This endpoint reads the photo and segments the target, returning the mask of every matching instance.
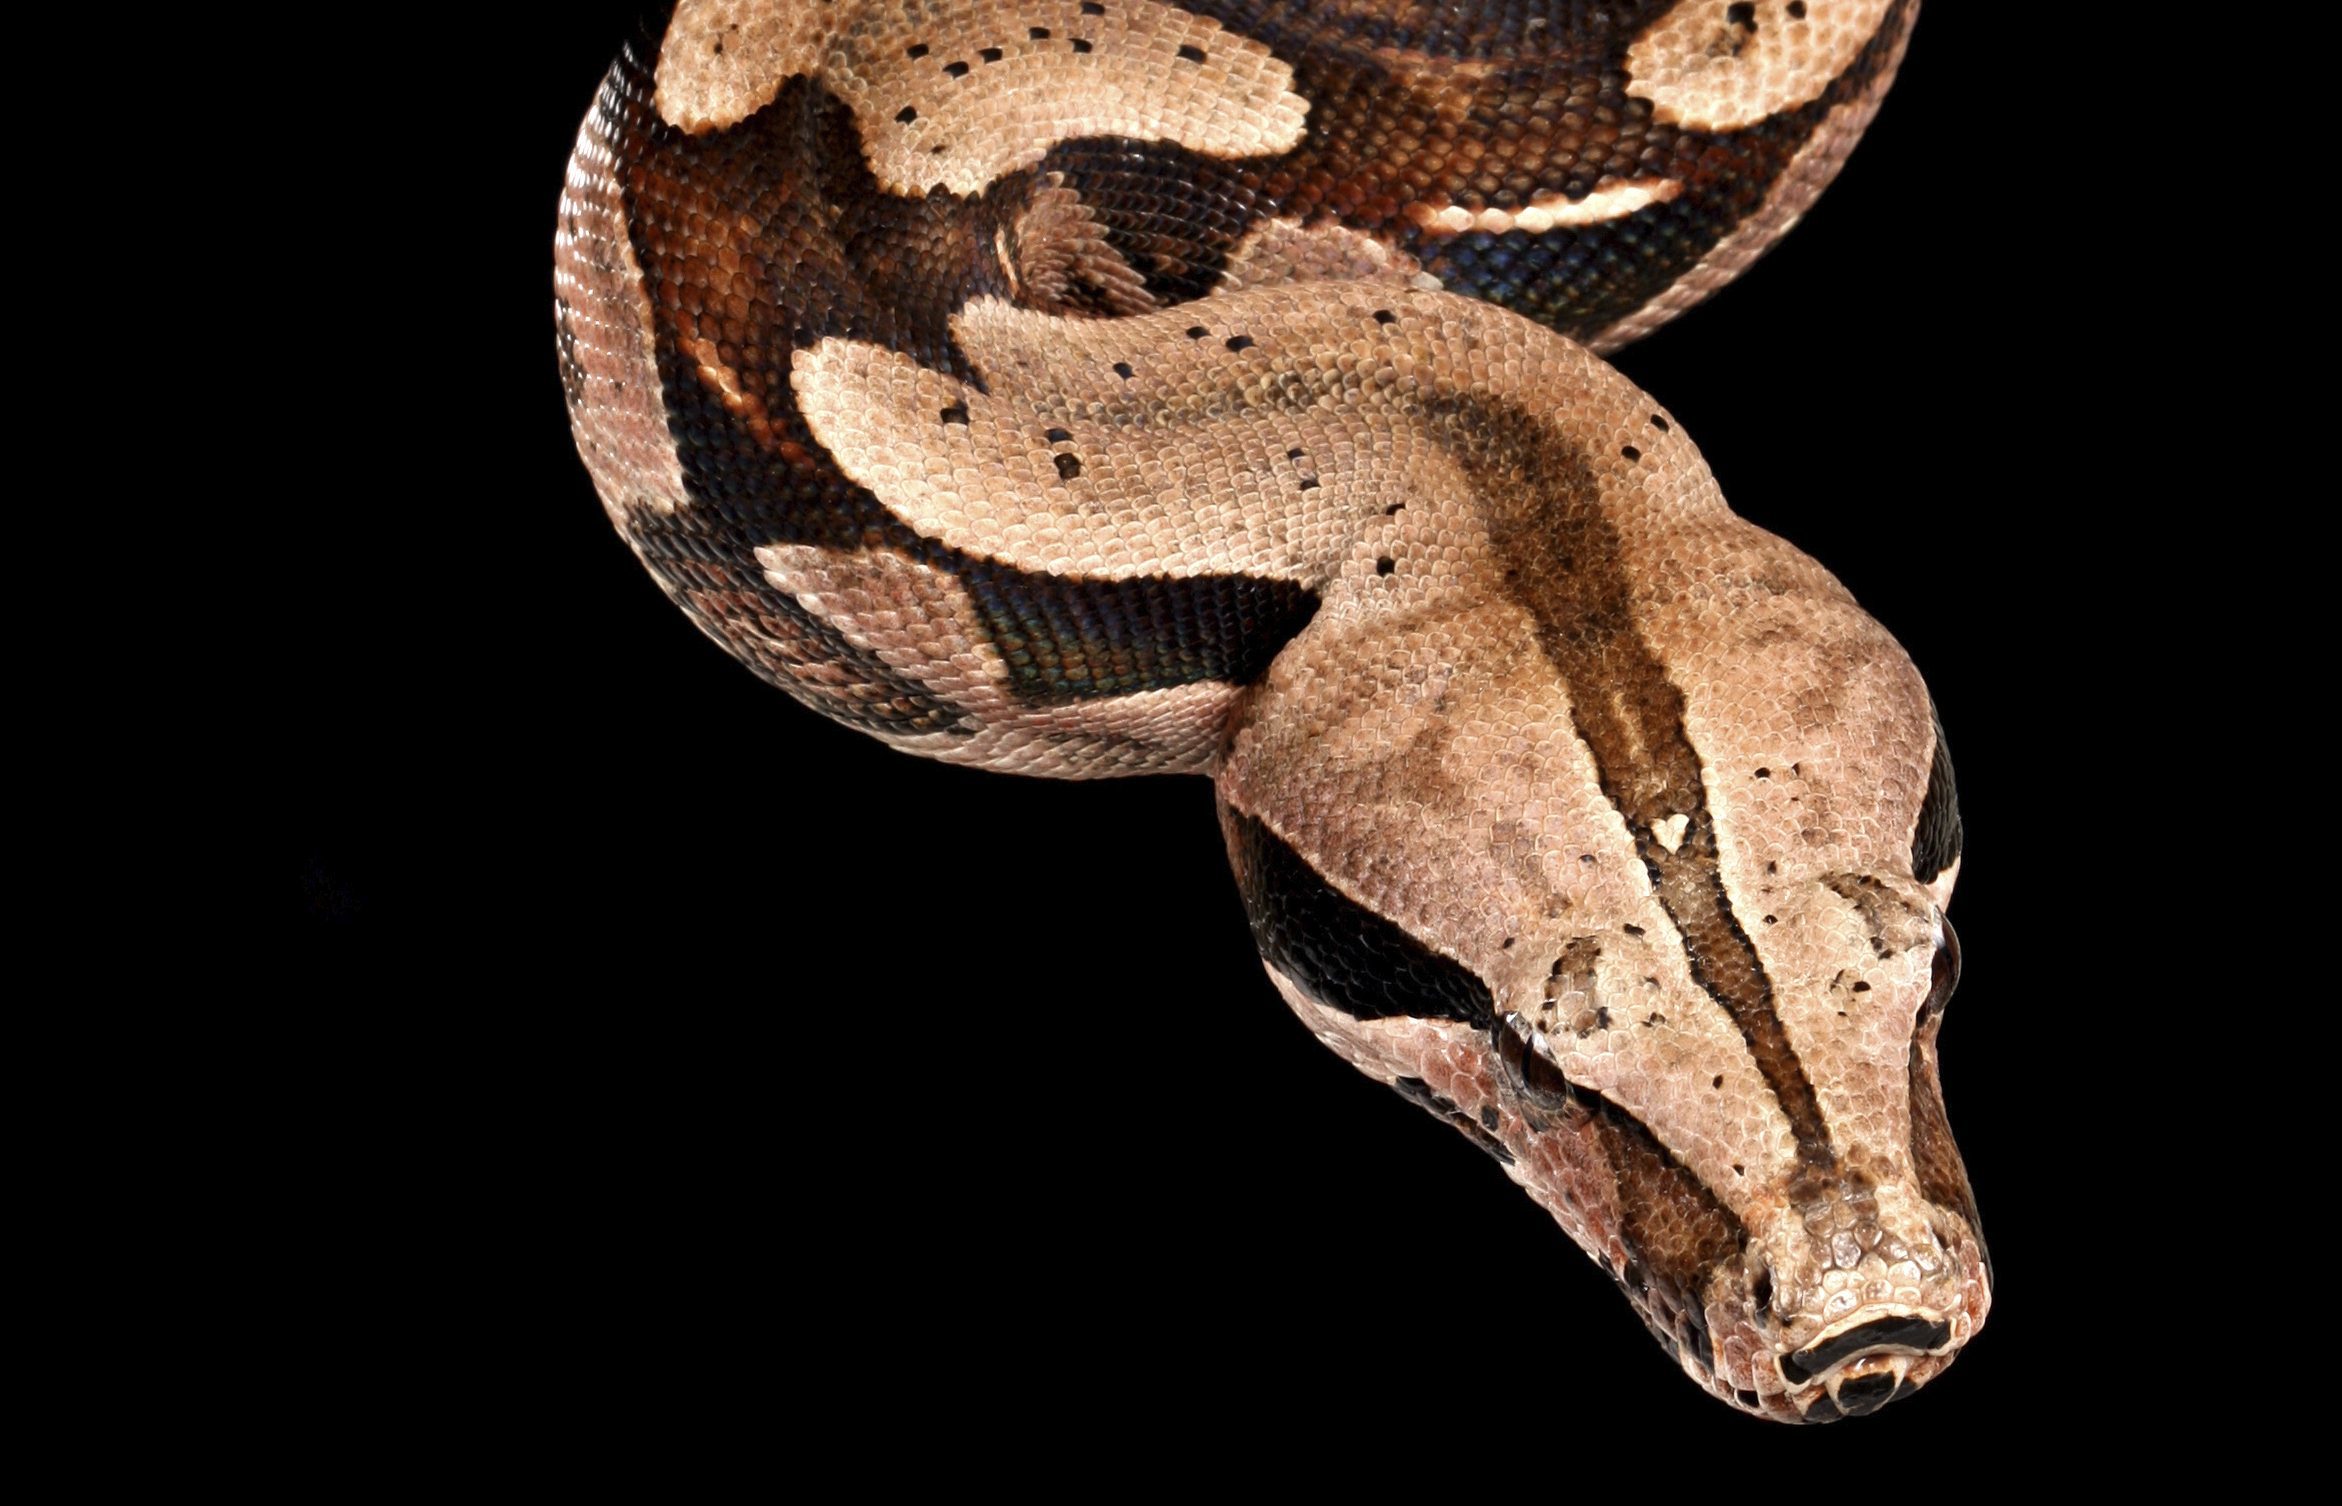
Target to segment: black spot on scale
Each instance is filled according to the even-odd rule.
[[[1205,338],[1209,332],[1207,328],[1201,325],[1189,327],[1185,332],[1186,337],[1192,340]]]
[[[1106,13],[1104,5],[1095,0],[1082,0],[1080,7],[1080,13],[1089,16],[1102,16]]]
[[[928,44],[922,42],[912,44],[906,49],[906,54],[909,59],[916,60],[926,57],[930,50]]]
[[[1378,324],[1388,325],[1396,322],[1396,315],[1387,309],[1380,309],[1375,311],[1373,317]]]
[[[1238,884],[1261,956],[1295,985],[1323,1005],[1356,1019],[1441,1018],[1486,1026],[1493,1014],[1488,986],[1462,965],[1430,949],[1391,921],[1342,894],[1263,823],[1222,802],[1222,822]]]
[[[1664,433],[1671,432],[1671,426],[1666,418],[1662,415],[1654,413],[1650,417],[1650,423]]]
[[[1072,439],[1070,432],[1062,428],[1052,427],[1045,432],[1045,441],[1052,443],[1063,442]]]
[[[1621,455],[1631,462],[1639,461],[1641,457],[1641,451],[1633,445],[1622,446]]]
[[[954,424],[966,426],[970,423],[970,414],[966,402],[963,400],[940,410],[940,421],[945,424]]]
[[[1201,49],[1189,44],[1183,44],[1177,50],[1176,57],[1181,60],[1194,63],[1201,63],[1205,61],[1207,55]]]
[[[978,55],[982,62],[989,64],[1001,61],[1004,55],[1003,49],[996,47],[985,47],[980,50]]]
[[[1077,54],[1087,54],[1093,51],[1093,45],[1088,39],[1074,38],[1071,43],[1072,51]]]
[[[956,79],[965,77],[970,71],[970,65],[964,61],[956,60],[945,65],[943,71],[949,76]]]
[[[1389,556],[1382,556],[1377,561],[1376,567],[1378,575],[1386,577],[1394,573],[1396,567],[1395,560]]]
[[[1070,454],[1059,454],[1053,457],[1055,467],[1061,479],[1069,480],[1078,477],[1082,470],[1082,463],[1078,457]]]
[[[1029,39],[1038,41],[1049,40],[1052,34],[1049,28],[1037,26],[1028,28],[1028,35]]]
[[[895,118],[899,123],[908,124],[914,122],[917,118],[917,111],[915,107],[906,106],[897,112]]]
[[[1306,475],[1299,478],[1298,489],[1304,491],[1318,489],[1321,484],[1320,479],[1313,475]]]
[[[1135,369],[1127,362],[1115,362],[1112,368],[1118,377],[1125,380],[1133,379]]]
[[[1735,3],[1728,4],[1726,10],[1726,20],[1728,24],[1756,30],[1755,7],[1751,0],[1735,0]]]
[[[1232,352],[1239,352],[1252,347],[1255,343],[1252,338],[1246,335],[1238,335],[1228,338],[1225,342],[1226,348]]]
[[[1786,9],[1789,17],[1798,20],[1804,20],[1807,15],[1807,7],[1806,0],[1791,0]]]

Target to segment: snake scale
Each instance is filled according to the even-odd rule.
[[[1731,513],[1683,428],[1600,358],[1717,291],[1793,224],[1840,167],[1891,83],[1918,9],[1910,0],[681,0],[619,53],[583,125],[558,211],[559,361],[578,445],[612,521],[674,601],[730,653],[811,708],[911,753],[1032,775],[1208,774],[1260,953],[1278,993],[1324,1045],[1472,1138],[1602,1266],[1693,1381],[1757,1416],[1810,1423],[1868,1412],[1937,1376],[1984,1322],[1991,1285],[1974,1202],[1940,1097],[1935,1041],[1959,960],[1945,912],[1960,863],[1960,820],[1941,725],[1908,657],[1820,565]]]

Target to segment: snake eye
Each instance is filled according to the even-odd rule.
[[[1516,1014],[1497,1020],[1493,1026],[1497,1054],[1507,1083],[1526,1104],[1551,1112],[1560,1112],[1575,1103],[1575,1090],[1561,1070],[1536,1050],[1524,1036],[1525,1024],[1515,1024],[1521,1017]]]
[[[1943,939],[1933,959],[1931,990],[1919,1009],[1918,1022],[1923,1024],[1941,1012],[1956,988],[1961,969],[1960,950],[1957,935],[1950,921],[1946,917],[1942,922]]]

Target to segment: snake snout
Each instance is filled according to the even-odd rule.
[[[1818,1422],[1865,1415],[1914,1390],[1940,1366],[1932,1357],[1944,1354],[1952,1346],[1951,1322],[1931,1314],[1906,1312],[1856,1321],[1777,1359],[1778,1369],[1794,1395],[1802,1390],[1809,1398],[1801,1401],[1802,1421]]]

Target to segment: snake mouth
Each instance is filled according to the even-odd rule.
[[[1821,1337],[1793,1353],[1780,1356],[1777,1363],[1783,1379],[1794,1389],[1827,1374],[1833,1395],[1848,1379],[1880,1373],[1865,1365],[1849,1363],[1870,1357],[1891,1358],[1943,1353],[1951,1345],[1950,1321],[1925,1313],[1908,1311],[1861,1320]],[[1872,1410],[1892,1395],[1892,1386],[1865,1410]]]

